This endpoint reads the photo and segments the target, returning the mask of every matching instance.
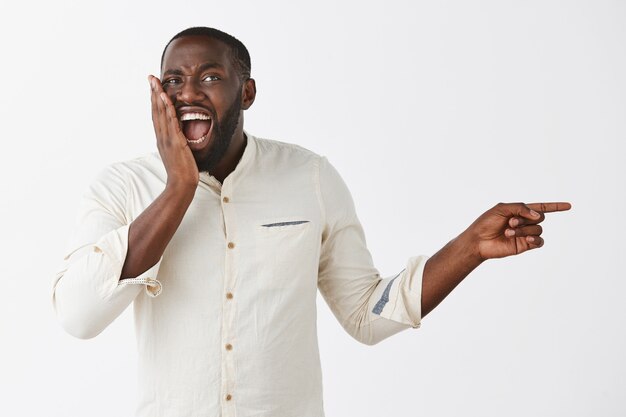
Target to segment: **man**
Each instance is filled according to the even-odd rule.
[[[570,209],[569,203],[499,204],[482,215],[466,230],[429,259],[422,256],[409,259],[404,270],[383,280],[373,266],[348,188],[326,159],[296,145],[256,138],[243,130],[243,112],[255,102],[256,84],[250,76],[250,57],[244,45],[228,34],[209,28],[192,28],[175,35],[163,52],[160,79],[150,76],[152,110],[158,153],[108,167],[94,182],[85,197],[78,224],[64,268],[55,278],[54,305],[64,329],[79,338],[95,337],[130,304],[134,301],[140,369],[138,416],[226,416],[323,417],[321,374],[317,342],[315,298],[318,287],[344,329],[359,341],[370,345],[409,327],[419,328],[421,318],[437,306],[456,285],[484,260],[518,254],[543,245],[541,222],[545,213]]]

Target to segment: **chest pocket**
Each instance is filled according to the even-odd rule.
[[[319,241],[317,228],[315,223],[304,217],[293,216],[286,218],[276,218],[260,221],[256,227],[257,253],[259,257],[260,283],[263,287],[278,288],[295,288],[310,285],[316,286],[317,270],[319,259]]]

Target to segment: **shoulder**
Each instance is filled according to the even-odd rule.
[[[254,137],[256,145],[256,151],[259,158],[263,165],[270,165],[273,171],[283,168],[291,171],[295,168],[314,168],[316,182],[335,184],[341,187],[346,187],[339,173],[326,156],[322,155],[296,144],[270,139]]]
[[[277,140],[255,137],[258,155],[265,158],[274,158],[278,160],[283,158],[287,159],[291,162],[304,161],[314,161],[318,164],[322,156],[308,149],[296,144]]]
[[[142,176],[148,173],[160,171],[164,169],[158,152],[153,152],[143,156],[128,160],[115,162],[109,165],[105,170],[109,170],[115,172],[131,177],[136,176]]]
[[[153,152],[143,156],[128,160],[113,162],[101,170],[98,176],[99,180],[120,180],[131,181],[134,179],[141,179],[151,175],[155,175],[160,176],[165,173],[163,165],[158,152]]]
[[[114,191],[126,193],[131,183],[145,182],[149,177],[154,177],[161,178],[166,174],[158,152],[153,152],[140,157],[128,160],[114,162],[101,169],[97,174],[91,184],[91,190],[97,189],[101,191],[107,190],[112,192]]]

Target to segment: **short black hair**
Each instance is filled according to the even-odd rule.
[[[242,80],[249,78],[251,74],[251,62],[249,52],[243,43],[231,35],[217,29],[208,27],[191,27],[178,33],[168,42],[163,51],[161,59],[161,68],[162,68],[165,53],[171,42],[179,38],[187,36],[204,36],[209,38],[218,40],[224,43],[228,46],[230,51],[232,64]]]

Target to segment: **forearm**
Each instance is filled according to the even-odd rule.
[[[193,198],[196,188],[192,185],[186,185],[176,186],[168,184],[162,194],[138,217],[130,225],[128,240],[128,248],[121,274],[120,279],[137,277],[158,262],[169,242],[178,228]]]
[[[422,281],[422,295],[421,304],[422,318],[430,312],[471,272],[482,263],[483,259],[481,258],[476,250],[476,240],[471,235],[469,231],[466,231],[447,244],[428,260],[425,266]]]

